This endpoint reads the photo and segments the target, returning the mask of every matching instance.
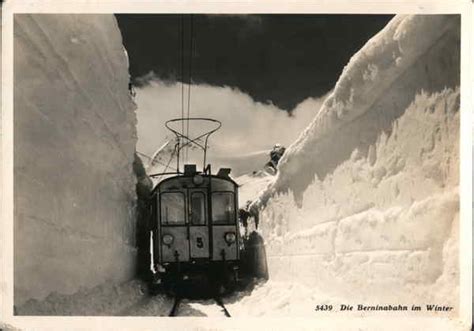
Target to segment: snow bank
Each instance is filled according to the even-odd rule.
[[[314,120],[289,149],[280,163],[280,175],[275,185],[275,190],[284,190],[290,188],[299,199],[316,174],[321,180],[343,161],[348,159],[354,149],[367,153],[368,148],[375,143],[381,132],[390,133],[394,120],[400,116],[421,90],[428,92],[437,92],[446,87],[459,86],[459,17],[446,15],[419,15],[417,16],[397,16],[378,34],[374,37],[357,53],[353,57],[345,68],[332,93],[326,100]]]
[[[458,302],[457,232],[459,205],[459,46],[460,22],[458,16],[397,16],[353,57],[344,70],[332,94],[324,103],[314,120],[289,149],[280,162],[278,178],[260,197],[260,204],[264,207],[261,218],[262,232],[266,241],[271,280],[303,284],[328,295],[369,300],[373,303],[390,301],[423,302],[427,300],[456,306]]]
[[[128,61],[123,48],[120,32],[113,15],[15,15],[14,30],[14,125],[15,175],[14,264],[15,305],[21,311],[20,305],[30,298],[43,299],[51,292],[70,294],[81,288],[89,288],[108,281],[112,283],[122,282],[133,277],[135,265],[135,179],[133,165],[136,137],[134,105],[128,90]]]

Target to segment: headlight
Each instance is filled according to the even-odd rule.
[[[194,184],[194,185],[198,186],[202,184],[203,184],[204,180],[204,178],[200,175],[195,175],[192,180]]]
[[[169,234],[165,234],[164,236],[163,234],[162,240],[165,245],[171,245],[173,243],[174,239],[174,237],[173,236]]]
[[[236,237],[235,233],[231,232],[227,232],[224,237],[225,241],[230,244],[231,243],[235,242],[236,241]]]

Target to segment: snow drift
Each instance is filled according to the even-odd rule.
[[[425,302],[431,300],[455,306],[458,302],[458,271],[457,258],[459,198],[458,194],[459,174],[459,124],[460,18],[448,15],[406,16],[398,15],[353,56],[341,75],[332,94],[327,99],[310,125],[289,148],[280,163],[278,177],[260,197],[259,203],[262,208],[262,232],[266,240],[271,280],[300,283],[324,294],[372,302]]]
[[[131,279],[135,270],[135,232],[136,180],[133,170],[136,137],[134,105],[128,90],[129,79],[127,57],[122,46],[121,35],[113,15],[64,15],[48,14],[30,15],[16,14],[14,24],[14,136],[14,182],[15,186],[14,253],[14,267],[15,303],[18,313],[22,313],[21,305],[29,298],[41,299],[52,293],[71,294],[82,288],[90,288],[108,281],[115,283]]]
[[[364,152],[374,143],[382,131],[389,133],[394,120],[401,115],[420,91],[431,92],[441,91],[445,87],[459,86],[459,18],[455,16],[427,16],[397,16],[376,36],[369,41],[350,61],[336,84],[334,92],[326,100],[315,119],[291,147],[280,165],[281,173],[274,188],[290,188],[299,197],[316,175],[322,179],[351,154],[355,148]]]

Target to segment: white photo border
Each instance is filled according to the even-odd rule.
[[[198,0],[168,1],[94,0],[55,1],[47,0],[7,0],[2,7],[2,116],[1,137],[2,141],[1,214],[0,247],[1,271],[0,294],[0,329],[2,323],[18,329],[78,330],[107,329],[119,330],[158,329],[173,330],[194,329],[198,330],[257,329],[296,329],[307,330],[320,329],[345,330],[349,328],[373,330],[387,329],[428,330],[469,330],[472,319],[472,133],[472,117],[474,86],[473,57],[474,5],[468,0],[409,1],[333,0],[310,1],[252,0],[214,1]],[[460,148],[460,274],[460,310],[458,319],[427,317],[413,317],[407,318],[370,316],[358,318],[335,314],[331,317],[297,318],[203,318],[185,317],[179,318],[157,317],[50,317],[13,316],[13,121],[13,15],[17,13],[100,13],[104,14],[133,13],[230,13],[249,14],[253,13],[360,14],[461,14],[461,109]]]

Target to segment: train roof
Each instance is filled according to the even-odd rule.
[[[203,172],[197,171],[195,165],[184,165],[184,173],[174,173],[174,176],[168,177],[160,181],[152,190],[152,194],[156,192],[157,190],[163,183],[181,178],[189,178],[194,176],[199,175],[203,177],[208,177],[220,179],[225,180],[232,183],[236,186],[240,186],[229,176],[231,169],[229,168],[220,168],[216,174],[211,173],[210,167],[206,168]],[[173,173],[167,173],[167,175],[172,175]]]

